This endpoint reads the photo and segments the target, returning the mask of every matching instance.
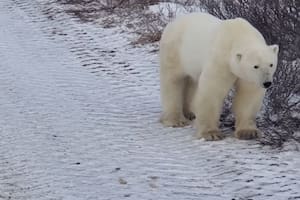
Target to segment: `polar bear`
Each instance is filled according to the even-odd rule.
[[[180,17],[169,23],[164,30],[161,37],[159,54],[160,60],[160,76],[161,100],[163,112],[160,120],[165,126],[178,127],[187,125],[194,116],[197,129],[197,137],[209,140],[219,140],[224,137],[218,128],[219,119],[224,99],[232,87],[235,87],[236,91],[233,104],[233,111],[236,119],[235,128],[235,136],[240,139],[252,139],[259,136],[259,131],[256,126],[255,118],[257,113],[260,109],[265,93],[266,88],[270,87],[272,83],[274,73],[277,67],[279,45],[267,45],[265,40],[261,33],[256,29],[245,19],[239,18],[224,20],[219,19],[207,13],[192,13]]]

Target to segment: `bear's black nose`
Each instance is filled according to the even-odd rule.
[[[263,84],[264,88],[269,88],[272,84],[272,82],[264,82]]]

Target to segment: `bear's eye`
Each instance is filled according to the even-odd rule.
[[[270,67],[273,67],[273,64],[270,64]]]
[[[254,68],[257,69],[260,67],[256,65],[255,64]]]

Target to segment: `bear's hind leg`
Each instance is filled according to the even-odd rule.
[[[259,130],[257,129],[255,119],[256,119],[256,115],[259,110],[261,106],[265,91],[264,89],[252,84],[242,80],[238,80],[236,84],[236,95],[234,99],[233,106],[233,112],[234,110],[236,120],[235,135],[238,139],[242,139],[246,140],[260,137],[261,134]]]
[[[186,119],[183,113],[183,95],[185,84],[184,77],[176,76],[170,72],[166,73],[162,73],[161,76],[161,98],[163,110],[163,113],[160,120],[161,123],[168,127],[182,127],[188,125],[190,121]]]
[[[185,82],[184,95],[183,112],[185,117],[190,120],[194,120],[195,119],[195,115],[193,112],[192,103],[194,99],[195,94],[197,89],[197,81],[195,81],[190,77],[186,77]]]

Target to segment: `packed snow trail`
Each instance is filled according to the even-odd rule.
[[[295,151],[278,152],[263,148],[254,141],[240,141],[230,137],[220,142],[207,142],[195,139],[194,135],[195,129],[191,127],[174,129],[162,127],[158,122],[160,111],[159,94],[158,65],[156,55],[149,53],[146,48],[132,48],[126,39],[127,35],[115,29],[103,29],[94,24],[83,24],[62,12],[53,12],[60,9],[53,3],[40,1],[2,0],[0,4],[0,183],[0,199],[10,200],[56,200],[157,199],[300,199],[300,153]]]

